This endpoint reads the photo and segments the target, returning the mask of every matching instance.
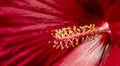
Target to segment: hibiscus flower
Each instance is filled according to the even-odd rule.
[[[120,34],[120,26],[119,21],[120,13],[120,1],[118,0],[66,0],[0,0],[0,66],[119,66],[120,62],[119,58],[120,54],[119,49],[120,51],[120,40],[119,42]]]

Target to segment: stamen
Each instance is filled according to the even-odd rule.
[[[54,37],[54,40],[49,42],[49,43],[53,43],[54,44],[53,47],[57,49],[60,48],[63,50],[65,48],[69,48],[70,46],[74,47],[78,45],[78,43],[79,45],[81,41],[82,42],[94,40],[94,39],[96,36],[96,34],[95,34],[97,30],[95,26],[95,24],[89,24],[91,25],[80,26],[76,26],[63,28],[61,29],[55,30],[55,33],[50,34]]]

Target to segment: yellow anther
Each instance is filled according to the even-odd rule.
[[[59,29],[58,28],[57,33],[61,34],[63,32],[61,31],[63,30]]]
[[[76,45],[80,44],[79,43],[79,39],[76,39]]]
[[[55,48],[58,44],[58,42],[54,40],[53,43],[54,43],[53,48]]]
[[[63,41],[60,41],[60,45],[62,50],[64,49],[62,42]]]
[[[58,42],[54,40],[53,42],[56,46],[58,43]]]
[[[68,48],[68,41],[65,41],[65,47]]]
[[[84,29],[88,28],[88,25],[82,26],[84,27]]]
[[[85,25],[84,28],[88,28],[88,25]]]
[[[62,38],[66,37],[64,36],[66,35],[62,34]]]
[[[55,30],[56,33],[61,34],[62,32],[58,30]]]
[[[61,47],[62,51],[64,48],[62,45]]]
[[[67,37],[68,34],[66,30],[64,33],[64,35],[66,35]]]
[[[80,29],[77,29],[77,32],[80,32]]]
[[[92,30],[96,29],[95,28],[95,24],[92,25]]]
[[[81,33],[77,33],[78,37],[80,34]]]
[[[75,26],[74,25],[73,30],[76,32],[77,27]]]
[[[68,45],[65,45],[66,48],[68,48]]]
[[[83,29],[83,27],[81,26],[78,27],[81,29]]]
[[[71,30],[69,30],[69,34],[72,34],[74,32]]]
[[[58,45],[53,45],[53,49],[54,48]]]
[[[86,32],[86,31],[88,27],[88,25],[86,25],[82,27],[82,31],[83,33]]]
[[[86,29],[84,29],[83,28],[82,33],[85,33]]]
[[[55,30],[55,32],[58,32],[58,30]]]
[[[67,36],[68,35],[67,30],[67,28],[62,28],[63,34]]]
[[[60,37],[58,33],[56,33],[55,35],[55,39],[56,38]]]
[[[92,27],[92,24],[91,23],[88,27],[90,31]]]
[[[65,28],[68,30],[69,30],[72,28],[70,27]]]
[[[62,28],[62,31],[66,31],[67,28]]]
[[[95,24],[90,24],[89,28],[88,26],[89,30],[91,30],[95,29]]]
[[[69,40],[72,47],[75,47],[75,45],[74,45],[72,40]]]
[[[93,24],[93,27],[95,27],[95,24]]]
[[[82,33],[85,32],[85,28],[81,26],[79,28],[81,29]]]
[[[89,27],[90,29],[92,26],[92,24],[90,24]]]
[[[57,49],[61,46],[57,45],[56,49]]]
[[[72,47],[76,47],[75,46],[72,42],[71,45]]]

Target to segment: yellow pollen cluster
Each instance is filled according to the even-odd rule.
[[[87,32],[92,33],[90,32],[96,30],[95,24],[89,24],[91,25],[77,26],[68,27],[64,28],[55,30],[55,33],[50,34],[55,38],[53,41],[51,41],[49,42],[54,44],[53,47],[57,49],[59,48],[64,49],[65,48],[69,48],[70,46],[74,47],[80,43],[80,41],[84,42],[84,41],[92,39],[88,36],[85,37],[80,37],[83,35],[84,36],[86,31]]]

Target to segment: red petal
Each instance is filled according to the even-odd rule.
[[[49,4],[53,4],[52,3],[48,1],[44,2],[36,0],[31,0],[27,1],[27,0],[22,1],[16,0],[10,0],[4,1],[6,0],[1,0],[0,3],[0,66],[4,66],[2,65],[9,66],[35,66],[44,65],[49,66],[59,59],[71,50],[72,49],[65,49],[64,51],[58,50],[52,48],[51,44],[48,44],[48,41],[51,40],[49,34],[51,34],[46,31],[48,30],[52,30],[66,26],[68,26],[76,24],[75,22],[67,21],[65,21],[59,18],[59,14],[60,16],[62,12],[56,9],[59,7],[56,4],[56,8],[51,7],[54,6]]]
[[[111,41],[110,45],[111,45],[109,50],[107,54],[106,55],[106,56],[101,65],[102,66],[119,66],[120,64],[120,58],[119,60],[120,52],[120,4],[119,0],[113,0],[115,1],[110,0],[113,2],[110,2],[108,1],[106,2],[110,4],[105,4],[103,5],[108,5],[103,7],[108,7],[106,8],[108,9],[104,8],[106,12],[106,20],[108,21],[111,32]]]
[[[20,65],[18,66],[27,65],[44,65],[48,66],[52,64],[56,61],[58,60],[67,53],[69,49],[67,49],[64,51],[56,50],[52,49],[50,45],[47,43],[46,42],[50,39],[48,35],[44,34],[46,27],[53,27],[53,30],[64,26],[72,25],[77,24],[74,22],[80,22],[80,24],[96,23],[94,24],[96,24],[103,21],[101,20],[104,19],[104,15],[98,2],[93,0],[91,2],[88,0],[83,0],[85,1],[79,0],[35,0],[28,0],[30,1],[24,0],[20,0],[22,1],[16,0],[1,0],[0,3],[0,37],[0,43],[1,41],[0,48],[1,53],[0,56],[0,64],[11,65]],[[110,26],[112,31],[113,36],[119,38],[118,33],[119,35],[118,29],[119,31],[118,27],[114,26],[116,28],[112,28],[111,26],[114,21],[114,19],[117,20],[119,15],[119,13],[120,12],[114,12],[118,14],[113,15],[115,14],[110,15],[112,10],[115,8],[118,8],[115,3],[115,5],[109,9],[111,10],[106,14],[105,15],[107,15],[108,22],[110,22]],[[106,13],[107,11],[108,10],[104,10],[105,12]],[[96,62],[95,60],[92,61]],[[105,9],[108,7],[104,8]]]

